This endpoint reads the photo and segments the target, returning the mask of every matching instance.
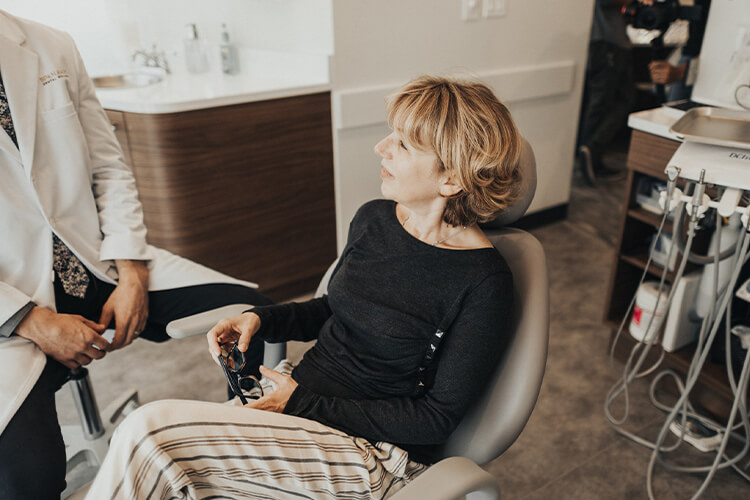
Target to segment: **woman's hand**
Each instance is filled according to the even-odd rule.
[[[224,319],[218,322],[207,334],[208,347],[217,365],[219,362],[217,358],[221,351],[219,344],[222,343],[238,341],[238,349],[242,352],[246,351],[252,337],[260,327],[260,319],[258,315],[252,312],[247,312],[240,315]]]
[[[275,391],[257,400],[250,402],[243,406],[250,408],[279,413],[282,413],[290,397],[298,385],[296,381],[289,376],[280,373],[274,370],[261,366],[260,371],[263,376],[276,384],[277,387]]]

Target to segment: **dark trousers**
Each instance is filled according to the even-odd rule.
[[[579,130],[578,146],[585,145],[590,149],[595,168],[601,168],[601,157],[604,150],[626,124],[633,98],[633,76],[631,51],[603,41],[590,42]]]
[[[69,369],[48,356],[43,373],[0,437],[0,499],[7,500],[59,499],[65,487],[65,475],[66,463],[65,448],[55,406],[55,392],[67,381]],[[170,321],[218,307],[236,303],[263,305],[272,303],[266,297],[252,289],[240,285],[220,284],[208,284],[153,292],[149,292],[149,313],[148,322],[140,337],[153,341],[162,342],[168,339],[165,328]],[[85,297],[81,299],[66,295],[59,284],[55,283],[56,306],[59,313],[79,314],[94,321],[98,321],[103,305],[115,287],[92,277]],[[248,364],[257,373],[263,358],[263,341],[255,338],[250,344],[247,352]]]

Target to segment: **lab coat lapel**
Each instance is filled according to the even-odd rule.
[[[0,34],[0,74],[2,74],[7,96],[7,81],[12,70],[11,62],[9,61],[13,59],[6,56],[19,49],[19,45]],[[21,164],[21,158],[19,149],[13,142],[8,134],[4,130],[0,130],[0,148]],[[11,113],[11,118],[15,121],[15,117]]]
[[[7,141],[0,139],[0,147],[7,150],[10,154],[17,158],[30,170],[33,160],[37,120],[37,107],[39,76],[39,59],[36,53],[23,47],[25,37],[18,27],[0,12],[0,68],[19,146],[17,150],[6,133]]]

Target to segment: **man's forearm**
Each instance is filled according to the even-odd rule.
[[[115,261],[119,277],[118,281],[121,283],[125,283],[135,281],[146,286],[148,282],[149,273],[146,261],[134,260],[123,260],[119,259]]]

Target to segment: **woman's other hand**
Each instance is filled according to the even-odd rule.
[[[238,349],[244,353],[247,349],[252,337],[260,327],[260,319],[257,314],[250,312],[246,312],[240,315],[224,319],[218,322],[207,334],[208,347],[216,363],[218,364],[217,356],[222,352],[219,344],[223,343],[238,341]]]
[[[279,413],[282,413],[290,397],[298,385],[296,381],[289,376],[268,368],[261,366],[260,369],[262,376],[273,382],[277,387],[275,391],[261,398],[244,405],[244,407]]]

